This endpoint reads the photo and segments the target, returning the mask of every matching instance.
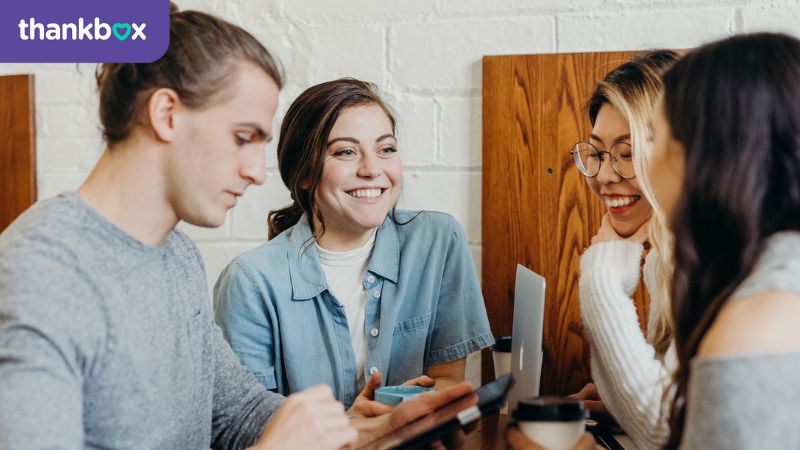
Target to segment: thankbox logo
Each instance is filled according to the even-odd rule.
[[[79,18],[75,23],[39,23],[33,18],[29,18],[27,22],[22,18],[19,22],[19,38],[24,41],[31,40],[46,40],[50,41],[67,40],[108,40],[112,35],[120,41],[125,41],[133,33],[131,40],[146,40],[145,28],[147,24],[127,23],[114,23],[110,25],[95,17],[93,22],[85,22],[83,18]]]
[[[137,0],[133,2],[121,2],[105,0],[15,0],[4,3],[3,11],[0,15],[0,62],[118,62],[145,63],[155,61],[165,53],[169,44],[169,28],[170,6],[169,0]]]

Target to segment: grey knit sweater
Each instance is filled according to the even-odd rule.
[[[253,443],[284,397],[265,390],[238,362],[211,318],[203,263],[194,244],[182,232],[172,231],[163,245],[154,247],[140,243],[104,219],[75,194],[71,193],[38,203],[0,235],[0,449],[85,448],[146,449],[176,449],[241,448]]]
[[[798,423],[797,407],[800,403],[800,352],[789,352],[711,357],[699,357],[693,360],[688,389],[686,424],[681,445],[681,449],[800,449],[800,427]],[[754,270],[732,296],[729,302],[768,291],[780,291],[800,295],[800,232],[782,232],[771,237]]]

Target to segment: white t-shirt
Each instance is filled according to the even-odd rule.
[[[364,286],[364,279],[375,240],[375,232],[362,247],[342,252],[329,251],[316,244],[322,269],[329,288],[338,301],[343,305],[349,329],[351,342],[356,363],[356,377],[358,384],[358,390],[362,389],[365,383],[364,376],[364,368],[367,355],[367,342],[365,334],[365,316],[367,301],[366,290]]]

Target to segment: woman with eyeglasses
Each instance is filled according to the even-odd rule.
[[[673,338],[668,303],[669,257],[665,252],[670,241],[660,210],[648,201],[652,197],[643,167],[649,156],[648,124],[653,114],[655,102],[662,88],[660,73],[678,59],[676,52],[661,50],[640,54],[609,72],[596,88],[588,104],[589,117],[593,127],[588,140],[577,143],[572,152],[576,166],[585,177],[587,183],[605,204],[607,211],[600,228],[581,258],[580,294],[582,319],[589,339],[592,353],[591,373],[594,381],[574,396],[585,401],[589,409],[597,413],[610,413],[640,449],[659,448],[668,438],[668,421],[661,401],[669,380],[670,370],[676,363],[671,343]],[[647,337],[642,333],[632,296],[642,272],[651,297]],[[643,256],[652,243],[655,250],[648,252],[642,268]]]

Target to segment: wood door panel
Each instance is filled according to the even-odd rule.
[[[605,210],[572,163],[570,151],[575,142],[588,136],[590,128],[585,105],[596,84],[606,72],[631,56],[631,52],[504,56],[485,57],[483,61],[483,117],[482,274],[483,290],[493,332],[497,335],[511,335],[515,265],[520,263],[543,275],[547,280],[544,335],[544,356],[541,393],[562,394],[575,392],[590,380],[589,367],[590,354],[580,317],[578,287],[579,257],[598,228]],[[640,288],[636,298],[641,325],[646,325],[647,303]],[[492,361],[488,352],[483,359],[483,379],[487,380],[493,377]]]
[[[35,125],[34,120],[33,75],[14,75],[12,76],[0,76],[0,232],[6,228],[16,217],[36,201]]]

